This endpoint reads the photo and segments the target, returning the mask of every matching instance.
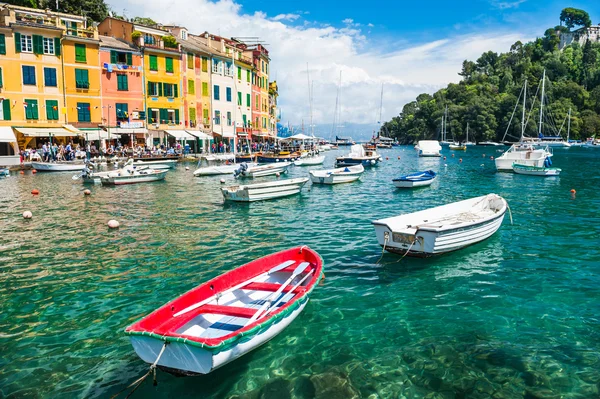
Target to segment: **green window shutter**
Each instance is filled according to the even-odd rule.
[[[155,71],[159,70],[158,69],[157,55],[149,55],[149,64],[150,70]]]
[[[75,61],[78,62],[86,62],[86,48],[85,44],[81,44],[77,43],[75,45]]]
[[[131,66],[132,64],[132,53],[128,53],[130,52],[126,53],[126,61],[127,65]]]
[[[5,55],[6,53],[6,49],[5,36],[4,34],[0,34],[0,54]]]
[[[160,117],[160,123],[162,124],[167,123],[168,117],[168,110],[166,109],[161,108],[159,111]]]
[[[147,119],[147,123],[151,124],[156,122],[152,119],[152,113],[150,108],[147,108],[147,114],[146,112]]]
[[[238,106],[241,106],[242,104],[242,93],[240,92],[237,93],[238,101]]]
[[[208,83],[206,82],[202,82],[202,96],[209,96],[208,85]]]
[[[189,116],[190,122],[194,122],[195,124],[196,118],[196,109],[194,108],[189,108]]]
[[[178,84],[174,84],[173,87],[173,97],[177,98],[178,96]]]
[[[242,78],[242,74],[241,67],[238,66],[237,69],[237,76],[238,80],[241,80]]]
[[[2,72],[2,68],[0,68],[0,88],[3,87]]]
[[[180,114],[179,109],[175,109],[175,123],[178,124],[180,123],[180,117],[179,119]]]
[[[207,109],[203,109],[203,123],[209,123],[209,110]]]
[[[110,60],[111,64],[117,64],[118,60],[118,53],[116,51],[112,50],[110,52]]]
[[[169,57],[166,57],[165,60],[166,72],[173,72],[173,58]]]
[[[39,35],[33,35],[32,38],[33,50],[34,54],[43,54],[43,37]]]
[[[195,91],[194,80],[190,80],[192,79],[188,80],[188,94],[195,94]]]
[[[248,94],[246,96],[246,106],[249,107],[251,106],[251,96],[252,95]]]
[[[118,74],[117,77],[117,82],[118,90],[121,91],[128,91],[128,75],[126,74]]]
[[[149,81],[147,83],[147,95],[149,96],[153,95],[152,91],[152,87],[153,83]]]
[[[6,98],[2,101],[4,120],[11,120],[11,111],[10,100]]]
[[[21,34],[17,32],[14,33],[15,43],[15,52],[17,53],[21,53]]]
[[[39,119],[38,108],[38,104],[37,100],[31,100],[32,108],[32,115],[33,119]]]
[[[61,54],[61,39],[59,38],[54,38],[55,51],[55,55],[58,56],[62,55]]]
[[[159,82],[157,83],[158,87],[158,96],[161,97],[163,96],[163,83]]]
[[[247,78],[247,82],[250,82],[251,80],[251,74],[250,70],[245,71],[247,72],[246,76]]]
[[[46,100],[46,115],[48,120],[58,120],[58,101],[54,100]]]
[[[244,114],[242,115],[243,121],[243,126],[246,127],[247,125],[247,118],[246,114]]]

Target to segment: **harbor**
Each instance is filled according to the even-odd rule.
[[[221,191],[226,187],[308,178],[311,170],[333,170],[337,158],[346,156],[351,147],[326,152],[322,166],[289,166],[286,173],[238,180],[232,174],[194,177],[195,162],[178,162],[160,182],[119,186],[87,185],[71,178],[75,172],[45,173],[13,172],[1,179],[0,214],[3,221],[0,247],[2,304],[0,320],[0,377],[2,394],[11,397],[111,397],[148,372],[148,365],[137,356],[124,329],[182,294],[241,265],[282,250],[306,245],[322,257],[324,277],[314,288],[303,312],[280,334],[262,346],[205,376],[179,378],[158,369],[156,387],[148,379],[136,390],[134,397],[283,398],[423,397],[427,396],[508,397],[597,396],[600,379],[597,310],[600,303],[600,250],[597,243],[600,177],[581,173],[580,164],[593,171],[600,167],[597,151],[582,147],[554,150],[552,160],[563,172],[558,176],[541,177],[497,172],[495,161],[509,147],[470,146],[467,151],[455,152],[442,148],[440,157],[420,157],[412,145],[376,150],[382,161],[365,168],[358,180],[345,184],[305,184],[296,195],[250,203],[226,202]],[[500,195],[510,207],[513,221],[506,216],[496,232],[485,240],[454,252],[429,258],[403,257],[383,250],[375,234],[374,221],[490,194]],[[396,188],[392,180],[419,171],[434,171],[436,178],[429,186],[412,189]],[[107,228],[108,220],[118,220],[120,229]],[[31,212],[32,219],[22,218],[25,211]]]

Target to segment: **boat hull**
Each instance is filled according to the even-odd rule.
[[[549,177],[554,176],[559,176],[562,169],[556,168],[547,168],[543,167],[541,168],[524,166],[515,164],[513,167],[513,171],[517,174],[535,176]]]
[[[278,322],[261,331],[248,340],[223,351],[214,353],[208,350],[181,342],[172,342],[166,346],[165,350],[159,361],[158,365],[172,370],[177,374],[185,375],[202,374],[207,374],[231,362],[266,343],[284,330],[297,318],[304,309],[308,301],[308,296],[303,304]],[[156,338],[141,336],[131,336],[130,341],[137,355],[148,364],[153,364],[157,358],[165,342]]]
[[[252,185],[233,186],[224,188],[221,189],[225,201],[244,202],[252,202],[280,198],[297,194],[299,194],[303,186],[310,179],[306,178],[301,178],[297,179],[280,180],[272,183],[264,183]]]
[[[157,181],[164,180],[167,173],[166,169],[165,171],[158,171],[154,173],[134,175],[110,176],[105,177],[101,177],[101,183],[104,185],[121,185],[142,183],[153,182]]]
[[[241,172],[241,176],[253,178],[269,176],[283,173],[287,173],[288,166],[292,165],[288,162],[283,162],[275,164],[273,163],[266,165],[261,165],[250,167],[246,170]]]
[[[166,169],[173,168],[177,165],[178,160],[167,159],[165,160],[143,161],[139,160],[133,163],[135,164],[132,165],[139,166],[149,166],[153,168],[154,169]]]
[[[336,165],[341,167],[346,166],[357,166],[355,165],[372,166],[377,165],[381,160],[381,156],[374,156],[370,157],[353,158],[347,157],[340,157],[336,159]]]
[[[203,167],[196,170],[193,173],[195,177],[202,176],[228,175],[232,174],[240,168],[240,164],[231,164],[229,165],[223,165]],[[250,167],[258,166],[258,164],[254,163],[252,164],[248,164],[249,168]]]
[[[323,164],[324,160],[325,160],[325,156],[320,156],[316,157],[312,157],[304,158],[300,160],[297,160],[293,162],[295,166],[313,166]]]
[[[32,168],[38,171],[43,172],[56,172],[77,171],[81,171],[85,169],[86,165],[82,163],[73,164],[67,163],[53,163],[37,162],[33,161],[31,164]]]
[[[393,181],[395,187],[400,188],[412,188],[429,186],[430,185],[435,181],[436,177],[432,178],[433,179],[422,181],[415,181],[399,180]]]

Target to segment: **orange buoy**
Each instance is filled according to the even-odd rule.
[[[87,189],[83,191],[84,195],[91,195],[91,190]]]
[[[35,189],[34,188],[31,192],[31,194],[36,195],[40,194],[39,193],[39,190]]]
[[[386,157],[386,160],[389,160],[389,157]]]
[[[575,189],[571,189],[570,191],[572,194],[576,194],[576,190]]]
[[[24,174],[26,173],[22,170],[21,169],[20,174]]]
[[[396,158],[399,160],[402,158],[399,156]]]
[[[26,212],[23,212],[22,217],[23,215],[23,218],[27,219],[31,219],[32,217],[32,212],[28,211],[24,211]]]
[[[459,163],[462,163],[462,158],[460,158],[459,161]]]
[[[36,169],[32,169],[32,173],[34,174],[38,172],[37,171]]]

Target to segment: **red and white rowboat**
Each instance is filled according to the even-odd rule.
[[[303,310],[312,291],[322,277],[322,258],[314,251],[305,246],[283,251],[255,260],[204,283],[163,306],[127,328],[124,333],[129,336],[136,353],[146,362],[171,372],[185,375],[206,374],[232,361],[265,343],[285,329]]]

